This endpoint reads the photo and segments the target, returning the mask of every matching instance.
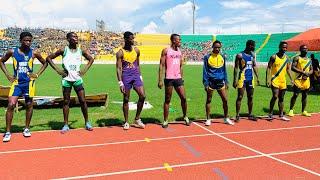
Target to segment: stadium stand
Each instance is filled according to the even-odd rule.
[[[182,43],[182,51],[187,61],[192,62],[201,62],[204,55],[211,51],[212,42],[217,39],[223,43],[223,53],[227,55],[229,61],[233,61],[236,54],[244,50],[246,41],[251,39],[256,41],[256,46],[257,60],[260,62],[267,62],[272,54],[278,51],[278,45],[280,41],[288,40],[301,34],[299,33],[278,33],[274,34],[258,34],[236,35],[219,35],[215,36],[211,35],[181,35]],[[58,48],[62,48],[67,44],[66,39],[66,31],[58,29],[52,29],[48,28],[42,29],[25,29],[13,27],[4,29],[0,29],[0,55],[2,55],[10,48],[14,48],[20,45],[18,37],[22,31],[29,31],[33,34],[34,38],[32,47],[41,51],[43,56],[46,57],[48,53],[54,52]],[[107,32],[82,31],[77,32],[81,46],[86,47],[97,60],[111,61],[115,61],[115,54],[123,44],[123,37],[121,33]],[[136,45],[140,50],[141,54],[140,61],[149,61],[154,62],[159,61],[162,49],[170,45],[170,34],[141,34],[137,33],[135,39]],[[310,52],[309,54],[314,53],[316,58],[320,60],[320,54],[319,50]],[[298,51],[286,52],[291,57],[297,55]]]
[[[140,53],[141,53],[140,59],[146,61],[159,61],[161,55],[162,49],[170,45],[170,36],[166,34],[136,34],[136,38],[135,39],[137,47],[140,49]]]

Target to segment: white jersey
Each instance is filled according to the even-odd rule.
[[[64,54],[62,60],[62,65],[64,69],[68,72],[68,75],[62,79],[69,81],[76,81],[82,79],[80,75],[80,68],[82,63],[81,59],[82,55],[82,52],[80,48],[78,47],[76,51],[77,52],[72,52],[68,46],[66,46],[64,50]]]

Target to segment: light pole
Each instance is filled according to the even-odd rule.
[[[193,34],[195,34],[195,8],[196,10],[195,4],[195,0],[193,0],[192,8],[193,14]]]

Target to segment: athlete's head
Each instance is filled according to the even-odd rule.
[[[127,31],[123,34],[124,38],[125,44],[132,45],[130,46],[134,45],[134,34],[131,32]]]
[[[21,46],[25,47],[29,47],[30,49],[31,45],[33,36],[32,35],[30,32],[23,32],[20,34],[20,38]]]
[[[216,54],[219,54],[221,49],[222,45],[220,41],[217,40],[213,42],[212,48],[213,48],[212,52]]]
[[[286,52],[288,47],[288,43],[284,41],[281,41],[279,44],[279,52],[284,53]]]
[[[255,51],[255,41],[252,40],[248,40],[246,43],[246,49],[250,51]]]
[[[306,45],[301,45],[300,48],[300,52],[301,56],[306,56],[308,51],[308,49]]]
[[[68,43],[69,41],[69,44],[78,44],[78,37],[76,33],[74,32],[69,32],[69,34],[68,32],[66,36],[67,38]]]
[[[181,45],[181,39],[179,34],[171,34],[170,38],[171,42],[171,46],[172,45],[176,47],[180,47]]]
[[[313,54],[311,54],[310,57],[312,60],[315,59],[315,55]]]

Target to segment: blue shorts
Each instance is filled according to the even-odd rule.
[[[35,82],[36,81],[32,80],[31,81],[23,83],[19,83],[16,81],[12,83],[9,94],[9,98],[11,96],[15,96],[19,97],[21,96],[33,98],[35,94]]]

